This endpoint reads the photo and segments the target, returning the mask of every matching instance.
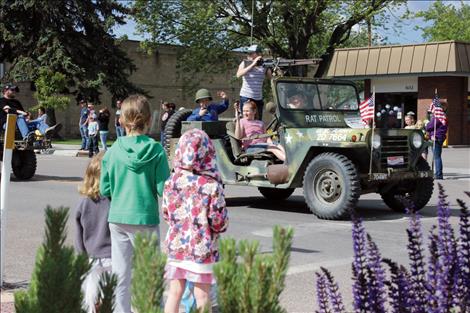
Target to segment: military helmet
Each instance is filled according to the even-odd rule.
[[[197,103],[202,99],[209,98],[210,102],[212,99],[212,97],[210,91],[206,89],[199,89],[196,93],[195,98],[195,102]]]

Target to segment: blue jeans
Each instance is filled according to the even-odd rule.
[[[243,111],[243,106],[245,102],[249,100],[253,100],[256,104],[257,108],[257,118],[258,120],[262,120],[263,108],[264,104],[263,100],[256,100],[246,97],[240,96],[240,108],[241,114]]]
[[[30,131],[35,131],[36,129],[40,131],[40,133],[44,135],[48,127],[49,127],[45,122],[41,121],[31,121],[27,123],[28,127]]]
[[[433,154],[434,152],[435,172],[435,178],[438,179],[443,179],[443,170],[442,157],[441,159],[443,141],[441,140],[437,140],[436,138]]]
[[[88,149],[89,142],[88,135],[88,129],[86,125],[81,125],[80,128],[80,133],[82,141],[81,145],[81,149],[83,150]]]
[[[26,138],[30,131],[29,129],[26,121],[22,115],[19,115],[18,114],[16,123],[19,130],[23,138]]]
[[[116,137],[117,137],[125,136],[126,134],[125,133],[125,129],[121,126],[116,126]]]
[[[100,132],[100,138],[102,146],[102,148],[105,152],[107,150],[107,146],[106,141],[107,141],[108,131],[101,131],[100,129],[99,134]]]
[[[93,136],[89,136],[88,139],[88,143],[89,157],[92,157],[94,153],[95,155],[99,153],[98,142],[97,134]]]

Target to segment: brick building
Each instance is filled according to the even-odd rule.
[[[376,93],[376,102],[378,106],[385,104],[404,107],[404,112],[412,111],[417,112],[418,119],[424,119],[436,89],[441,99],[446,99],[448,103],[447,112],[449,122],[448,143],[452,145],[470,144],[470,42],[446,41],[409,45],[378,46],[372,47],[340,49],[336,49],[327,74],[329,78],[356,80],[364,80],[365,98],[369,97],[374,89]]]
[[[155,54],[149,55],[143,52],[139,48],[139,42],[130,40],[122,42],[122,48],[135,63],[137,70],[130,76],[130,81],[148,92],[151,97],[150,102],[155,115],[158,116],[161,101],[168,101],[176,103],[177,108],[182,107],[191,108],[195,107],[193,92],[189,92],[177,75],[177,53],[181,46],[167,45],[159,45]],[[238,63],[233,65],[233,71],[226,73],[209,76],[203,79],[200,84],[201,88],[207,88],[212,92],[215,101],[219,101],[216,96],[216,91],[223,90],[227,92],[231,101],[239,97],[240,82],[235,79],[235,74],[238,67]],[[79,107],[75,99],[72,96],[70,104],[64,111],[57,111],[57,120],[63,124],[64,128],[61,134],[67,137],[79,137],[78,121],[79,117]],[[30,82],[19,82],[20,93],[16,96],[27,109],[37,104],[33,96],[33,90]],[[105,106],[111,109],[111,102],[112,96],[107,90],[102,89],[101,104],[96,107],[99,109]],[[9,64],[0,64],[0,80],[9,68]],[[225,114],[228,115],[233,115],[233,111],[230,107]],[[114,134],[115,131],[110,122],[110,132]],[[111,110],[114,115],[114,109]]]

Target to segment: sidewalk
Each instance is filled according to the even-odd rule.
[[[13,313],[15,312],[14,305],[14,296],[13,292],[9,291],[4,291],[2,290],[0,294],[0,312],[3,313]]]

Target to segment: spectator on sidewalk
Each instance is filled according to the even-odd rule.
[[[174,103],[164,102],[162,104],[161,111],[162,109],[160,128],[161,138],[161,142],[163,146],[164,143],[164,131],[167,123],[170,118],[175,112],[176,105]]]
[[[93,113],[93,114],[89,116],[88,123],[88,128],[89,148],[89,157],[92,158],[94,153],[97,154],[99,153],[98,142],[99,125],[97,121],[96,120],[96,114]]]
[[[170,281],[168,297],[165,306],[165,313],[178,313],[181,298],[187,282],[193,283],[197,307],[200,312],[211,308],[209,296],[211,287],[215,282],[212,269],[213,265],[218,261],[218,240],[219,234],[225,231],[228,225],[228,218],[224,196],[223,186],[216,162],[214,146],[206,133],[197,129],[191,129],[182,135],[178,143],[173,161],[174,172],[166,183],[162,201],[162,207],[163,217],[169,226],[164,246],[168,256],[165,278]]]
[[[91,268],[83,282],[82,289],[84,296],[83,302],[86,312],[91,313],[95,313],[98,297],[100,276],[105,272],[111,272],[111,241],[108,223],[108,217],[110,204],[109,199],[100,195],[99,184],[102,158],[105,152],[102,152],[95,156],[88,165],[85,173],[83,182],[79,189],[80,194],[83,196],[75,212],[75,249],[77,253],[85,253],[88,257],[91,264]]]
[[[116,138],[123,136],[125,136],[126,135],[124,127],[121,124],[120,120],[121,114],[121,110],[122,100],[118,99],[116,102],[115,122]]]
[[[80,133],[82,141],[80,150],[88,150],[88,117],[89,113],[86,101],[82,99],[79,103],[81,108],[80,112],[80,116],[79,123]]]
[[[132,262],[134,250],[134,241],[136,233],[155,234],[159,239],[159,218],[157,197],[162,195],[164,184],[169,175],[169,169],[166,155],[160,143],[147,136],[146,133],[150,126],[151,118],[150,106],[146,97],[139,95],[133,95],[124,100],[122,104],[121,125],[125,128],[127,136],[118,137],[116,142],[110,148],[103,158],[100,185],[101,195],[112,198],[108,221],[110,229],[112,246],[112,269],[118,278],[117,286],[115,292],[115,313],[131,313],[131,297],[130,288],[131,284]]]
[[[405,129],[417,129],[416,122],[415,113],[412,111],[410,111],[406,114],[405,119]]]
[[[443,180],[443,172],[442,151],[442,147],[445,140],[448,127],[447,123],[447,119],[436,117],[436,114],[433,114],[432,118],[426,126],[426,130],[430,138],[433,143],[433,155],[435,167],[435,180]]]
[[[109,129],[110,112],[109,111],[107,107],[105,107],[99,111],[98,116],[99,132],[103,151],[107,151],[107,140]]]

